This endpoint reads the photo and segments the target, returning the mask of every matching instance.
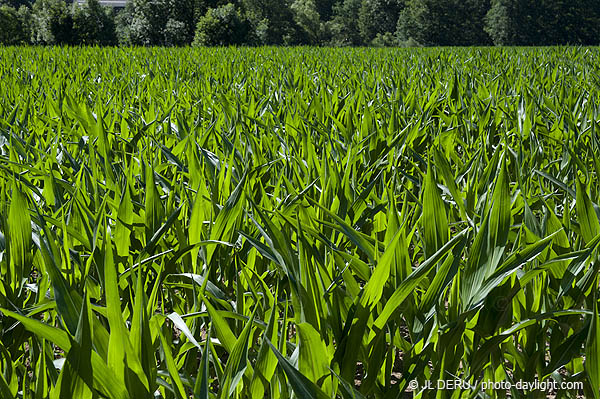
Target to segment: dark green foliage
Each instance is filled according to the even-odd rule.
[[[131,7],[127,7],[125,11],[131,11],[131,20],[128,27],[129,31],[129,40],[132,45],[155,45],[161,43],[163,30],[166,22],[167,13],[167,1],[163,0],[154,1],[138,0],[131,0]]]
[[[423,45],[439,45],[443,46],[460,45],[486,45],[491,43],[484,30],[483,21],[487,9],[485,1],[475,0],[408,0],[406,6],[402,11],[398,20],[397,29],[398,38],[403,42],[413,40]]]
[[[376,47],[395,47],[401,45],[407,45],[407,43],[401,43],[398,39],[392,32],[386,32],[382,34],[378,32],[376,36],[370,43],[370,45]]]
[[[36,0],[32,8],[32,42],[38,44],[58,45],[71,44],[75,43],[75,38],[73,26],[73,17],[66,3],[62,0]]]
[[[193,0],[130,0],[124,10],[117,17],[117,34],[120,45],[178,45],[189,44],[193,37],[194,12],[192,12],[194,5]]]
[[[358,23],[362,41],[367,44],[374,40],[376,36],[395,31],[399,15],[404,6],[404,0],[362,0],[358,17]]]
[[[33,3],[33,1],[29,0],[0,0],[0,6],[3,5],[7,5],[12,7],[16,9],[18,9],[22,6],[26,6],[30,7]]]
[[[541,45],[564,44],[597,44],[600,40],[600,2],[593,0],[576,0],[572,1],[562,0],[493,0],[485,20],[485,28],[496,45]]]
[[[362,43],[358,22],[358,18],[361,5],[361,0],[343,0],[335,5],[333,9],[333,17],[329,24],[332,38],[330,43],[337,46],[354,46]]]
[[[225,4],[227,5],[209,9],[207,13],[198,22],[195,36],[193,44],[196,46],[214,46],[239,45],[244,43],[249,30],[248,22],[244,21],[232,3]]]
[[[256,39],[258,44],[267,45],[290,45],[302,43],[302,29],[296,23],[294,19],[294,13],[291,7],[294,2],[290,0],[241,0],[241,5],[245,11],[253,29],[253,35]]]
[[[473,46],[502,45],[596,45],[600,43],[600,1],[596,0],[282,0],[129,0],[124,10],[116,13],[104,11],[97,2],[76,6],[69,0],[38,0],[28,9],[29,0],[0,0],[0,4],[10,6],[2,11],[0,34],[4,43],[24,43],[70,45],[107,45],[180,46],[191,44],[197,36],[196,44],[301,45],[364,46]]]
[[[409,0],[405,9],[401,13],[397,25],[397,33],[399,40],[404,41],[411,39],[423,45],[447,44],[448,39],[446,37],[447,33],[445,27],[439,24],[444,21],[439,14],[440,10],[433,1],[425,0]]]
[[[207,11],[211,8],[216,8],[225,5],[231,1],[225,0],[192,0],[195,20],[197,20],[206,14]]]
[[[120,11],[115,17],[115,27],[117,38],[119,45],[127,46],[132,44],[131,42],[130,29],[130,25],[133,19],[133,3],[134,2],[130,1],[126,3],[125,9]]]
[[[197,2],[194,0],[171,0],[171,3],[167,20],[165,25],[164,36],[164,44],[169,45],[183,45],[190,44],[194,38],[195,28],[198,19],[193,11]]]
[[[303,35],[305,44],[310,44],[315,45],[320,43],[322,38],[325,33],[324,30],[324,26],[320,19],[320,15],[315,4],[315,0],[295,0],[291,6],[294,16],[294,20],[302,30]]]
[[[32,31],[33,27],[32,20],[32,11],[30,7],[23,5],[18,8],[17,13],[20,21],[24,36],[24,44],[28,44],[32,42]]]
[[[460,12],[462,15],[460,22],[461,36],[465,44],[472,45],[491,45],[492,41],[489,35],[485,30],[485,18],[490,6],[490,0],[464,0],[460,5]]]
[[[169,18],[165,26],[164,33],[164,44],[170,46],[181,46],[189,43],[187,40],[187,32],[188,30],[186,24],[180,20]]]
[[[28,37],[26,29],[24,25],[24,20],[20,17],[20,13],[14,8],[8,5],[0,5],[0,44],[9,45],[18,45],[27,43],[29,38]]]
[[[76,5],[73,10],[73,25],[76,35],[78,43],[85,45],[113,45],[117,43],[114,19],[112,15],[112,11],[100,5],[99,0],[88,0],[81,5]]]
[[[326,21],[330,20],[333,14],[333,9],[336,2],[335,0],[318,0],[316,1],[315,2],[316,8],[320,16],[320,20]]]
[[[600,3],[596,0],[578,0],[571,3],[569,11],[565,16],[568,22],[564,32],[564,37],[568,39],[573,31],[578,39],[577,43],[589,45],[596,45],[600,44]]]
[[[486,18],[486,24],[485,28],[496,45],[501,45],[516,44],[520,35],[518,31],[519,27],[515,25],[518,14],[515,9],[516,1],[512,0],[494,0],[491,8],[488,12]]]

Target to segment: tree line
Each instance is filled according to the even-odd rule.
[[[9,45],[33,44],[42,45],[155,45],[172,46],[193,45],[204,46],[251,45],[409,46],[533,45],[596,45],[600,43],[600,0],[128,0],[124,9],[116,10],[102,6],[97,0],[86,0],[81,3],[58,0],[0,0],[0,44]]]

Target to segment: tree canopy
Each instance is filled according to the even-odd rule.
[[[474,46],[497,45],[600,45],[600,2],[596,0],[128,0],[125,8],[116,12],[103,7],[98,0],[68,3],[63,0],[0,0],[0,44],[21,44],[164,45],[306,45],[357,46]]]

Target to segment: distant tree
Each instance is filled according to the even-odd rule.
[[[253,29],[253,35],[257,40],[257,44],[272,45],[292,45],[302,43],[304,31],[299,27],[294,18],[294,13],[292,9],[293,0],[241,0],[241,5]]]
[[[485,21],[485,29],[496,45],[523,45],[534,44],[538,29],[535,25],[535,21],[531,13],[532,10],[527,10],[527,3],[530,0],[492,0],[491,7],[486,16]]]
[[[325,29],[324,25],[321,21],[319,12],[317,10],[314,0],[295,0],[291,6],[296,24],[303,30],[304,34],[303,36],[305,44],[315,45],[320,43],[325,33]]]
[[[216,46],[237,45],[244,44],[249,30],[249,24],[240,15],[238,11],[231,2],[225,5],[215,8],[210,8],[207,12],[205,16],[200,18],[198,22],[195,36],[193,44],[196,46]]]
[[[11,6],[12,7],[17,10],[22,6],[24,6],[31,7],[33,3],[33,0],[0,0],[0,6],[5,5]]]
[[[397,23],[397,36],[401,42],[412,40],[423,45],[433,45],[438,44],[439,38],[444,35],[443,29],[440,25],[440,16],[436,14],[436,10],[431,1],[417,0],[408,0],[406,6],[399,15],[399,19]]]
[[[568,44],[598,44],[600,35],[600,2],[594,0],[492,0],[491,7],[485,19],[485,29],[492,38],[495,45],[545,45]]]
[[[327,23],[331,36],[331,44],[337,46],[356,46],[363,43],[360,33],[358,22],[359,13],[361,6],[361,0],[342,0],[333,7],[333,18]]]
[[[38,44],[73,44],[75,39],[73,25],[73,19],[70,11],[66,4],[63,0],[36,0],[32,7],[32,42]]]
[[[211,8],[216,8],[227,4],[231,2],[235,5],[239,5],[239,1],[235,0],[234,1],[230,0],[190,0],[192,4],[194,21],[197,22],[201,17],[205,16],[206,12]]]
[[[482,45],[491,44],[490,39],[486,33],[483,22],[487,9],[486,2],[481,0],[408,0],[405,7],[400,13],[397,25],[397,36],[401,42],[412,41],[428,46],[437,45],[447,46],[456,45]]]
[[[383,34],[377,33],[376,37],[369,44],[374,47],[396,47],[402,44],[406,45],[406,43],[400,43],[396,35],[390,32],[387,32]]]
[[[19,19],[21,23],[21,28],[23,29],[24,39],[25,44],[32,42],[32,36],[33,22],[32,12],[31,8],[25,5],[21,5],[17,11]]]
[[[570,3],[571,8],[566,17],[569,21],[566,28],[565,36],[573,36],[577,37],[577,41],[568,41],[573,44],[592,45],[600,45],[600,2],[597,0],[575,0]]]
[[[115,18],[115,26],[116,34],[119,45],[124,46],[128,46],[132,45],[131,38],[130,26],[133,19],[133,6],[131,0],[126,3],[125,8],[119,12],[116,13]]]
[[[125,8],[116,18],[118,40],[121,45],[179,45],[192,43],[194,31],[194,0],[129,0]]]
[[[164,44],[168,46],[182,46],[189,43],[188,38],[188,29],[185,23],[181,21],[176,19],[171,18],[167,20],[164,32]]]
[[[130,28],[130,39],[132,44],[139,45],[160,45],[163,41],[163,32],[168,16],[168,1],[164,0],[151,1],[147,0],[131,0],[133,12]]]
[[[19,12],[13,7],[5,4],[0,6],[0,44],[7,45],[17,45],[26,44],[28,40],[27,32],[23,24],[24,21],[20,18]]]
[[[194,38],[197,21],[200,15],[196,16],[195,12],[195,8],[197,5],[197,1],[193,0],[170,0],[168,17],[165,25],[164,38],[164,44],[169,45],[182,45],[191,44]]]
[[[358,16],[358,24],[362,40],[366,43],[370,43],[378,35],[382,36],[389,32],[393,34],[396,30],[398,18],[401,11],[404,7],[404,0],[362,0]]]
[[[490,0],[463,0],[462,2],[458,2],[458,12],[457,17],[460,21],[460,31],[459,35],[463,45],[492,45],[493,43],[491,38],[485,30],[485,21],[486,15],[491,6]]]
[[[334,5],[336,4],[336,0],[316,0],[315,5],[316,9],[319,14],[321,21],[328,21],[332,18]]]
[[[73,26],[78,44],[91,45],[115,45],[117,42],[114,18],[112,10],[102,6],[98,0],[86,0],[86,2],[80,5],[75,3],[73,6]]]

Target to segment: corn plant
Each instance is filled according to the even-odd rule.
[[[162,49],[36,48],[0,48],[0,397],[31,399],[78,398],[136,399],[141,398],[436,398],[577,397],[600,398],[599,236],[600,110],[600,54],[596,48],[437,49],[294,49],[276,48]],[[489,389],[486,382],[551,381],[582,383],[575,389]],[[425,389],[427,382],[453,379],[468,383],[456,389]]]

